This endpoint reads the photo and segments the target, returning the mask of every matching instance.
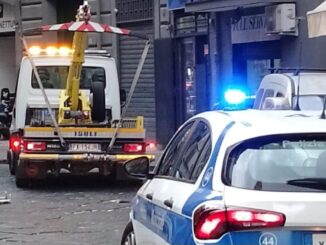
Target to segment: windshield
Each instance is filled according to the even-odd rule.
[[[44,88],[49,89],[66,89],[66,84],[69,68],[68,66],[38,66],[37,69]],[[103,67],[82,67],[80,83],[80,89],[91,89],[91,82],[96,80],[100,80],[105,82],[105,72]],[[33,71],[32,78],[32,88],[39,88],[36,78]]]
[[[229,185],[236,187],[254,190],[279,191],[326,191],[326,135],[301,135],[296,135],[268,136],[247,140],[238,145],[232,149],[228,157],[227,162],[226,178]]]

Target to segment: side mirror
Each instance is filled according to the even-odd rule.
[[[139,157],[128,161],[124,163],[124,169],[129,176],[139,179],[145,179],[149,177],[149,159],[146,157]]]

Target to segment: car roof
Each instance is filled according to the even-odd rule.
[[[303,95],[317,95],[315,94],[325,95],[326,93],[326,82],[325,84],[326,77],[326,73],[324,72],[301,72],[299,73],[274,73],[266,75],[263,80],[265,81],[266,80],[273,81],[277,83],[284,83],[284,81],[286,81],[291,80],[296,88],[300,82],[300,94]],[[297,88],[293,91],[296,95],[297,93]]]
[[[321,112],[315,111],[302,111],[284,110],[282,111],[246,110],[240,111],[214,111],[198,114],[197,117],[206,119],[210,124],[212,129],[212,134],[215,134],[216,140],[227,126],[232,124],[226,138],[230,138],[234,142],[238,142],[247,139],[267,135],[289,134],[296,133],[326,133],[326,119],[320,119]]]

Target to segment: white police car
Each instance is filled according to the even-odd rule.
[[[125,163],[125,168],[130,175],[137,177],[148,177],[147,182],[141,187],[132,203],[129,223],[124,232],[121,244],[154,245],[172,244],[177,245],[207,244],[228,245],[326,245],[326,121],[314,112],[245,110],[247,111],[221,112],[215,111],[199,114],[185,123],[168,144],[153,173],[148,174],[148,160],[142,157]]]

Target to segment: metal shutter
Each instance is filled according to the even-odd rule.
[[[155,96],[154,69],[154,53],[153,45],[152,43],[137,85],[126,115],[132,117],[140,115],[144,116],[144,122],[146,130],[146,135],[148,139],[156,139]],[[120,84],[122,89],[125,89],[127,94],[128,94],[135,72],[146,41],[131,37],[119,36],[119,58]],[[139,22],[136,24],[132,24],[120,26],[151,36],[153,36],[153,27],[152,22],[143,23]]]

